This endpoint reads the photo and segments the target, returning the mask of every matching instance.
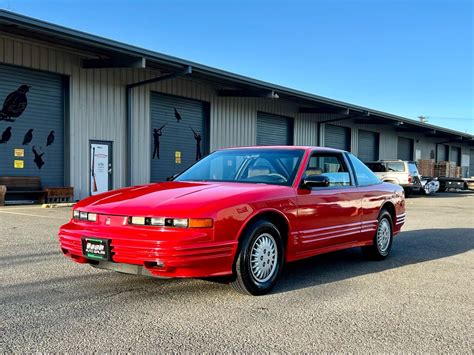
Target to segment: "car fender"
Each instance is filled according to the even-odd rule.
[[[287,244],[289,242],[292,228],[291,227],[291,223],[287,215],[281,211],[275,208],[264,208],[256,210],[251,214],[250,214],[240,227],[236,236],[236,240],[240,243],[241,237],[248,226],[258,217],[267,213],[273,213],[279,215],[285,222],[287,227],[288,233],[287,237],[283,236]]]

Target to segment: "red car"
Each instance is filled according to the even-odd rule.
[[[236,290],[258,296],[269,292],[275,284],[285,263],[319,254],[347,248],[360,247],[373,259],[385,259],[389,254],[394,236],[398,234],[405,221],[405,205],[403,189],[397,185],[382,182],[360,161],[350,153],[329,148],[283,146],[238,148],[219,150],[202,159],[170,181],[120,189],[84,199],[74,206],[72,220],[60,228],[59,237],[62,252],[77,263],[86,263],[98,268],[155,277],[188,278],[227,276]]]

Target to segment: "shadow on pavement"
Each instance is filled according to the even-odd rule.
[[[409,199],[426,198],[424,199],[443,198],[458,198],[461,196],[467,196],[472,195],[474,198],[474,191],[468,190],[463,190],[459,191],[439,192],[431,195],[417,194],[412,194],[407,197]]]
[[[404,266],[443,258],[467,252],[474,249],[474,229],[466,228],[456,229],[428,229],[403,232],[395,238],[390,256],[382,261],[372,261],[367,259],[359,248],[355,248],[321,255],[288,264],[279,282],[275,288],[274,293],[287,292],[293,290],[339,281],[367,274],[375,273]]]
[[[383,261],[370,261],[356,248],[322,255],[288,264],[281,278],[273,291],[274,294],[287,292],[330,283],[404,266],[443,258],[467,252],[474,248],[474,229],[466,228],[456,229],[428,229],[403,232],[395,239],[390,257]],[[42,276],[38,279],[5,287],[0,298],[3,304],[23,302],[32,303],[73,301],[81,297],[105,299],[126,293],[130,295],[127,302],[136,302],[135,297],[156,299],[178,295],[186,299],[187,295],[198,296],[203,298],[214,297],[218,294],[227,294],[231,289],[217,280],[210,282],[199,280],[182,279],[166,280],[120,274],[106,271],[94,271],[84,269],[86,273],[80,271],[76,274],[59,276],[52,273]],[[26,260],[30,257],[38,257],[37,253],[23,256]],[[44,256],[54,258],[54,253]],[[59,267],[60,263],[54,262],[55,267]],[[61,254],[57,258],[64,258]]]

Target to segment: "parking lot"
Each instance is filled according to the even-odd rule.
[[[323,352],[396,352],[471,352],[473,347],[474,275],[474,193],[445,193],[430,197],[415,197],[407,200],[408,220],[403,232],[395,241],[391,256],[383,262],[368,262],[358,249],[329,254],[288,265],[278,285],[270,295],[259,297],[244,296],[236,293],[227,285],[203,280],[164,280],[119,274],[73,263],[61,255],[56,237],[57,230],[70,216],[70,208],[46,209],[38,207],[13,206],[0,208],[0,247],[1,289],[0,352],[35,352],[122,351],[149,352],[166,351]]]

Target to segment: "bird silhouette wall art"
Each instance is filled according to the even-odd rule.
[[[49,146],[53,144],[55,139],[54,132],[54,130],[52,130],[49,134],[47,138],[47,142],[46,146]]]
[[[33,129],[29,129],[25,135],[24,136],[24,137],[22,145],[27,145],[32,141],[33,137]]]
[[[35,145],[34,147],[33,145],[32,150],[35,157],[34,158],[34,162],[38,168],[39,170],[45,163],[43,159],[44,153],[45,152],[39,152],[35,149]]]
[[[160,159],[160,138],[162,135],[162,131],[166,124],[165,124],[160,127],[161,128],[155,129],[153,131],[154,147],[152,159]]]
[[[183,119],[182,118],[180,114],[177,110],[178,109],[174,108],[174,114],[177,121],[177,123],[181,123],[179,122]]]
[[[12,127],[7,127],[3,132],[1,136],[0,143],[0,144],[4,144],[8,142],[10,139],[12,135],[12,131],[11,133]]]
[[[202,137],[201,136],[198,132],[194,131],[192,127],[190,125],[190,129],[192,130],[196,144],[196,161],[197,161],[202,158],[201,148],[200,144],[201,144]]]
[[[26,94],[31,87],[27,85],[21,85],[16,91],[12,92],[8,95],[4,101],[2,109],[0,112],[0,121],[2,120],[14,122],[12,121],[22,115],[25,110],[27,106],[28,102]]]

